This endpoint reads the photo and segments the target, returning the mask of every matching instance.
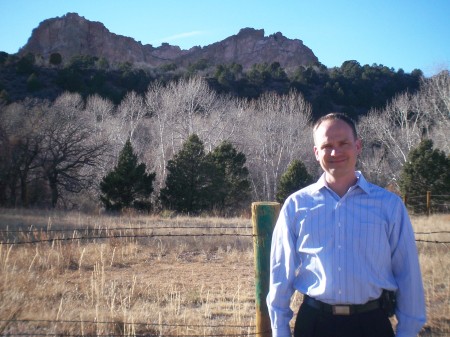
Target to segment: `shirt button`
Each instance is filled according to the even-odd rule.
[[[341,267],[338,267],[338,271],[341,271]]]
[[[342,291],[340,290],[337,292],[340,294],[342,294]]]
[[[343,247],[340,245],[338,245],[338,248],[341,249]]]

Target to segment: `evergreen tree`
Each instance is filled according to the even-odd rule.
[[[168,174],[166,179],[165,186],[160,193],[160,199],[163,207],[185,213],[195,213],[209,208],[215,185],[215,165],[205,154],[204,145],[196,134],[192,134],[183,145],[181,150],[169,161],[167,166]]]
[[[34,91],[38,90],[41,88],[41,84],[38,77],[35,73],[32,73],[28,78],[26,84],[27,82],[27,90],[31,92]]]
[[[408,161],[404,164],[400,178],[399,184],[401,193],[412,198],[408,198],[408,204],[413,206],[415,212],[421,212],[425,211],[425,196],[428,191],[437,196],[434,200],[441,198],[448,200],[440,200],[443,202],[448,202],[449,197],[445,197],[450,189],[450,158],[446,156],[444,152],[437,149],[433,149],[433,140],[426,139],[421,141],[417,148],[413,149],[408,156]]]
[[[150,210],[151,205],[150,196],[153,191],[153,183],[156,173],[146,173],[146,165],[143,163],[138,164],[137,156],[134,153],[130,140],[128,139],[120,153],[117,166],[109,173],[104,177],[100,184],[102,194],[100,198],[107,210],[119,211],[125,208],[131,207],[137,209],[146,210]]]
[[[212,159],[215,163],[218,177],[216,179],[216,187],[214,191],[214,196],[213,200],[215,208],[228,213],[235,213],[244,206],[249,207],[243,204],[250,199],[250,183],[248,180],[249,171],[245,166],[246,160],[245,154],[236,150],[231,143],[224,141],[217,147],[214,150],[211,154]]]
[[[281,177],[276,195],[276,201],[282,203],[283,203],[289,195],[310,184],[314,181],[312,177],[308,172],[304,164],[299,160],[293,160],[284,173]]]

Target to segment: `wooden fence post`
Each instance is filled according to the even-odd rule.
[[[427,216],[429,216],[431,212],[431,191],[427,191],[426,198],[426,208]]]
[[[255,266],[256,314],[256,335],[263,337],[272,337],[270,319],[266,302],[266,298],[269,290],[270,264],[270,253],[272,234],[274,227],[280,211],[281,205],[276,202],[253,202],[252,207],[253,243],[254,249]]]

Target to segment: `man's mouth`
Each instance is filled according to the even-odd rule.
[[[329,160],[330,165],[331,164],[335,164],[342,163],[346,161],[346,159],[332,159],[334,160]]]

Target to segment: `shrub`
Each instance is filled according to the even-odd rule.
[[[283,203],[289,195],[310,184],[314,181],[312,177],[308,172],[304,164],[299,160],[293,160],[287,169],[285,173],[281,176],[276,196],[276,201]]]
[[[401,194],[414,198],[408,198],[408,204],[412,206],[415,212],[425,212],[425,196],[428,191],[437,196],[443,196],[440,198],[446,198],[450,189],[450,158],[446,156],[444,152],[437,149],[433,149],[433,140],[425,139],[414,149],[409,153],[407,162],[404,164],[399,182]],[[419,198],[421,196],[424,198]]]
[[[120,154],[117,166],[109,173],[104,177],[100,184],[102,194],[100,198],[108,211],[120,211],[126,208],[133,208],[139,210],[144,210],[149,211],[151,206],[150,197],[153,191],[153,182],[155,178],[155,173],[146,173],[146,165],[142,163],[138,165],[137,157],[134,153],[130,140],[128,139],[123,148]]]

